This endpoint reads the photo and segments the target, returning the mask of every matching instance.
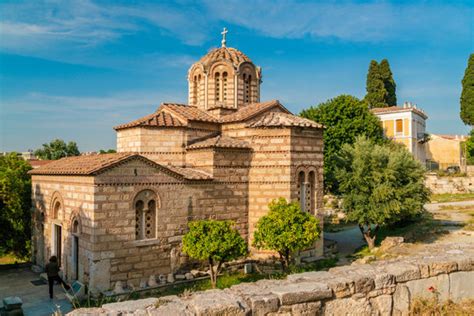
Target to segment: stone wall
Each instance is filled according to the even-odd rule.
[[[440,177],[436,175],[427,175],[425,181],[425,185],[430,189],[433,194],[452,194],[469,193],[474,192],[474,176],[454,177],[450,177],[446,176],[444,177]]]
[[[152,315],[407,315],[414,298],[433,298],[436,291],[440,301],[452,300],[456,302],[474,298],[474,246],[470,244],[446,244],[441,249],[439,245],[429,246],[416,257],[385,261],[379,261],[372,264],[344,266],[333,268],[328,271],[312,272],[291,275],[285,280],[262,280],[255,283],[243,283],[224,290],[213,290],[193,293],[182,297],[172,296],[108,304],[96,309],[80,309],[72,312],[68,315]]]

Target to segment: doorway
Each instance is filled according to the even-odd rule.
[[[59,267],[61,267],[62,249],[62,229],[61,225],[53,224],[53,255],[57,255],[58,263]]]
[[[73,251],[72,255],[74,279],[77,280],[79,280],[79,237],[75,235],[73,235]]]

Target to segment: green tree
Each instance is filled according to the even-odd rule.
[[[254,236],[253,246],[259,249],[266,249],[278,252],[283,270],[287,270],[290,262],[290,256],[295,252],[309,247],[313,245],[320,235],[319,221],[309,213],[301,211],[299,204],[295,202],[288,203],[284,197],[273,201],[269,205],[269,213],[259,219]]]
[[[470,133],[469,137],[467,139],[461,146],[463,146],[463,148],[462,149],[466,151],[465,153],[467,160],[467,164],[470,165],[474,165],[474,130],[471,130]]]
[[[469,58],[468,63],[462,82],[462,91],[461,95],[460,102],[461,107],[460,116],[463,122],[467,125],[474,125],[474,54],[471,54]]]
[[[99,152],[99,154],[105,154],[112,153],[116,153],[116,150],[112,149],[105,150],[101,149]]]
[[[380,143],[384,141],[383,132],[380,121],[367,107],[366,103],[352,96],[346,95],[342,95],[302,111],[301,116],[312,120],[322,124],[326,127],[324,131],[324,175],[325,189],[332,193],[337,193],[337,182],[334,175],[335,161],[334,159],[344,143],[353,144],[357,136],[364,135]]]
[[[195,259],[202,260],[207,260],[209,267],[212,287],[215,288],[217,283],[217,277],[221,270],[223,262],[234,260],[247,254],[247,244],[236,229],[232,228],[232,222],[228,221],[202,220],[189,222],[189,230],[183,238],[183,252]]]
[[[38,149],[34,152],[35,156],[40,159],[47,160],[56,160],[64,157],[75,156],[79,156],[80,152],[78,148],[76,143],[71,141],[66,144],[63,140],[59,139],[55,139],[48,144],[42,144],[43,148]]]
[[[379,145],[364,137],[358,137],[354,145],[344,145],[338,158],[338,163],[336,175],[340,185],[339,189],[342,197],[342,207],[347,216],[347,220],[357,222],[370,250],[374,247],[378,230],[382,226],[392,224],[413,217],[422,212],[424,203],[429,200],[429,191],[424,184],[424,168],[402,145],[393,143]]]
[[[0,225],[1,229],[0,238],[0,254],[9,253],[14,253],[17,257],[25,258],[30,254],[31,226],[31,178],[27,172],[32,169],[30,165],[15,153],[11,153],[5,156],[0,156]]]
[[[393,76],[389,63],[387,59],[383,59],[378,66],[380,75],[382,80],[384,84],[384,87],[387,92],[387,95],[385,100],[386,106],[396,106],[397,104],[396,91],[396,84],[393,78]]]

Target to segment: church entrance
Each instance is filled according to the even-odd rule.
[[[58,261],[58,265],[61,266],[62,250],[62,229],[61,225],[53,224],[53,245],[52,254],[57,256]]]
[[[72,258],[74,278],[76,280],[80,279],[79,278],[79,237],[75,235],[73,235],[73,241],[72,246],[73,246]]]

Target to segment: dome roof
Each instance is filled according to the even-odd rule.
[[[214,63],[220,61],[227,61],[231,63],[236,69],[242,62],[248,62],[252,63],[249,57],[242,52],[234,48],[223,46],[225,47],[221,47],[213,49],[200,59],[199,62],[203,64],[205,67],[209,67]]]

